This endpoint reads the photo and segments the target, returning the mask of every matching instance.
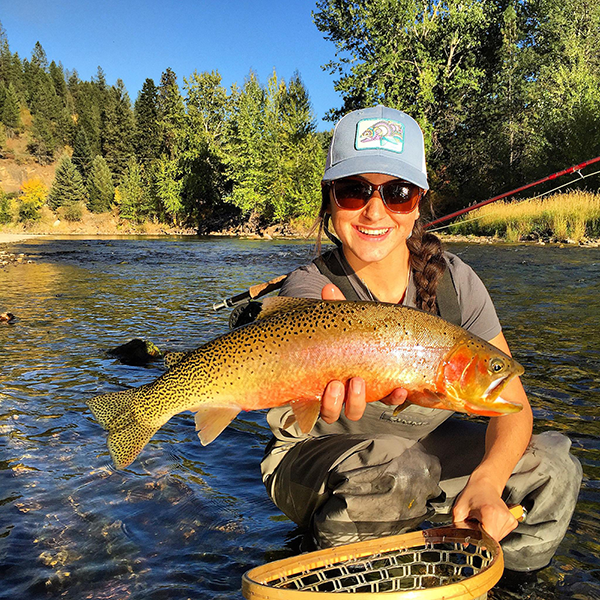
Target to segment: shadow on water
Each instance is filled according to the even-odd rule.
[[[298,550],[298,531],[269,501],[260,480],[259,462],[269,435],[263,413],[244,413],[211,446],[200,446],[189,414],[178,415],[162,428],[131,468],[118,472],[111,467],[103,433],[86,410],[84,400],[98,393],[140,385],[156,378],[164,369],[160,360],[147,367],[128,367],[107,356],[106,351],[135,337],[151,340],[162,350],[191,349],[227,330],[227,315],[212,312],[212,303],[307,262],[313,250],[308,243],[198,239],[136,239],[32,240],[15,248],[33,257],[33,262],[0,270],[0,310],[13,312],[19,320],[0,327],[0,589],[0,598],[83,598],[106,599],[240,598],[240,575],[253,566],[291,554]],[[539,573],[538,592],[496,589],[489,595],[497,600],[519,597],[542,598],[591,598],[600,597],[600,449],[596,403],[599,391],[600,351],[597,343],[600,251],[593,249],[547,247],[454,245],[450,248],[475,268],[491,291],[513,352],[527,369],[523,379],[534,407],[537,430],[556,429],[568,434],[586,475],[578,507],[568,533],[551,565]]]

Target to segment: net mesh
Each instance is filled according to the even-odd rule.
[[[270,587],[316,592],[360,592],[373,593],[397,591],[422,590],[458,582],[475,575],[490,564],[495,557],[480,539],[466,542],[447,542],[435,543],[427,542],[417,547],[397,549],[384,552],[282,576],[267,582]]]

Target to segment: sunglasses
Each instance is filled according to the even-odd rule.
[[[349,210],[358,210],[364,208],[369,202],[375,191],[378,191],[385,205],[390,212],[399,213],[408,213],[414,210],[422,197],[424,192],[420,187],[400,179],[396,179],[379,185],[375,185],[360,177],[355,176],[333,180],[330,185],[335,203],[339,208]]]

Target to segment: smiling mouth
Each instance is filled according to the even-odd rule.
[[[391,228],[369,229],[358,226],[356,226],[357,231],[362,234],[367,236],[374,237],[381,237],[385,235],[391,231]]]

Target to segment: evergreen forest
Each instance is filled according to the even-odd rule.
[[[27,59],[10,50],[8,34],[0,27],[0,159],[11,159],[9,140],[23,138],[31,161],[56,165],[54,182],[48,189],[38,180],[25,181],[17,198],[19,219],[34,220],[43,204],[75,220],[82,206],[95,213],[113,211],[134,223],[152,221],[210,232],[238,219],[264,224],[313,219],[320,201],[320,181],[331,132],[318,132],[308,92],[298,72],[285,81],[276,72],[264,83],[251,70],[244,81],[226,88],[217,69],[184,75],[180,86],[177,74],[167,67],[158,82],[147,78],[133,103],[122,81],[107,82],[101,66],[88,82],[49,58],[38,41]],[[380,103],[403,110],[418,120],[425,133],[432,212],[440,215],[600,155],[600,2],[589,0],[318,0],[312,15],[317,28],[332,45],[332,59],[325,67],[341,97],[341,106],[331,108],[328,117],[332,123],[348,111]],[[0,191],[0,221],[10,220],[7,196]],[[598,185],[598,179],[585,181],[585,186]]]

